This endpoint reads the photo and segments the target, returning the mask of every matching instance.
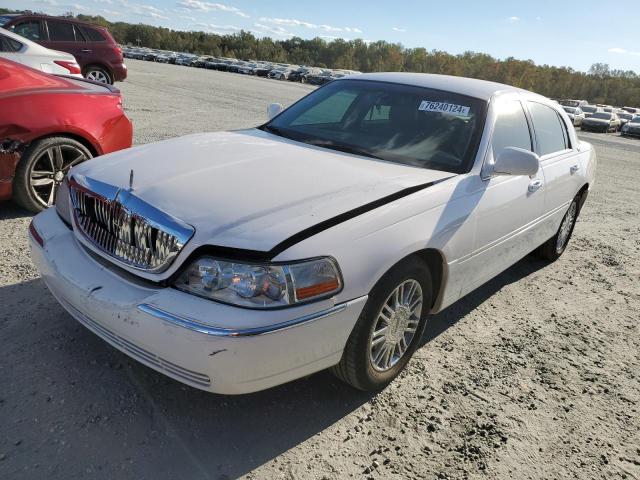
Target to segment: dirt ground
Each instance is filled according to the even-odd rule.
[[[581,135],[595,145],[599,158],[597,182],[590,194],[565,255],[551,266],[529,257],[430,320],[422,346],[401,377],[381,393],[373,395],[355,391],[325,372],[263,392],[235,397],[213,395],[189,388],[127,358],[78,324],[52,298],[31,263],[27,247],[28,215],[10,203],[0,204],[0,478],[109,479],[294,479],[389,478],[640,479],[640,141],[609,135]],[[130,61],[130,79],[120,85],[140,143],[189,132],[255,125],[264,118],[265,104],[272,100],[290,103],[310,90],[306,86],[175,66]]]

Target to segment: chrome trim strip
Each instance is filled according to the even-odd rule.
[[[140,311],[159,319],[190,330],[207,335],[222,337],[232,337],[255,336],[269,334],[298,326],[336,314],[346,310],[349,302],[346,302],[325,310],[286,321],[275,324],[265,326],[242,329],[230,329],[219,327],[205,325],[190,318],[174,314],[150,304],[139,304],[137,307]]]

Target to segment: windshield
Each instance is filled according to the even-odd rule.
[[[601,119],[610,120],[612,117],[611,113],[599,112],[594,114],[589,118],[597,119]]]
[[[479,99],[449,92],[405,85],[373,81],[349,80],[337,80],[317,90],[289,108],[261,128],[274,134],[309,144],[412,166],[461,173],[468,171],[474,159],[484,123],[486,102]]]
[[[640,116],[634,116],[630,121],[630,123],[640,123]]]
[[[11,15],[0,15],[0,27],[2,27],[10,21],[10,20],[15,17]]]
[[[566,106],[562,108],[568,113],[575,114],[576,112],[576,108],[570,107],[566,107]]]
[[[632,115],[627,113],[618,113],[618,115],[621,119],[630,120],[632,117]]]
[[[582,106],[581,109],[585,112],[590,113],[594,113],[597,111],[597,107],[587,106]]]

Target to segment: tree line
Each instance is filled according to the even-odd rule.
[[[568,67],[537,65],[531,60],[521,60],[511,57],[501,60],[486,54],[469,51],[455,55],[442,51],[423,48],[407,48],[400,44],[383,41],[367,42],[361,39],[351,40],[338,39],[327,41],[321,38],[305,39],[294,37],[284,40],[275,40],[268,37],[260,38],[245,30],[235,34],[223,35],[198,31],[178,31],[162,27],[121,22],[110,22],[100,16],[78,15],[74,16],[79,20],[106,26],[120,44],[214,56],[221,56],[242,59],[252,59],[331,68],[357,70],[365,72],[386,71],[399,71],[444,74],[484,79],[507,84],[533,91],[552,98],[567,98],[586,99],[593,103],[602,103],[620,106],[640,106],[640,75],[632,71],[610,69],[608,65],[599,63],[593,65],[588,72],[581,72]],[[7,9],[0,9],[0,13],[7,13]]]

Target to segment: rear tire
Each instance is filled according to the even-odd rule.
[[[113,79],[110,74],[105,68],[96,65],[92,65],[87,67],[84,73],[84,77],[91,80],[101,83],[108,84],[113,84]]]
[[[375,391],[384,388],[400,374],[419,345],[426,326],[426,321],[432,302],[432,281],[429,268],[421,258],[414,255],[403,260],[386,273],[373,288],[356,324],[349,337],[340,363],[332,368],[332,372],[340,379],[356,388],[366,391]],[[411,304],[417,305],[412,309]]]
[[[580,199],[581,195],[579,193],[570,204],[558,230],[555,235],[540,246],[537,252],[538,256],[550,262],[557,260],[566,249],[574,229],[579,212]]]

